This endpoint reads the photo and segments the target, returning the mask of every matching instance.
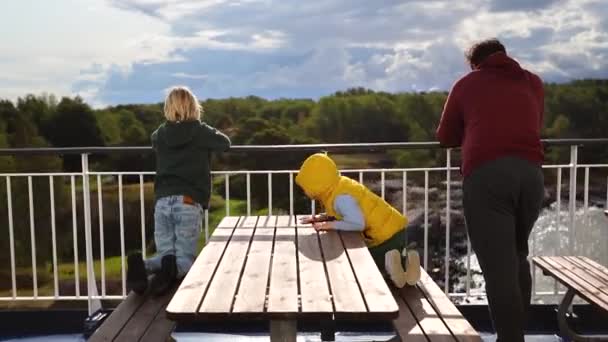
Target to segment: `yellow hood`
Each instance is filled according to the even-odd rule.
[[[330,193],[332,189],[336,187],[340,179],[340,176],[336,165],[333,160],[323,153],[317,153],[307,158],[302,165],[295,180],[298,185],[303,189],[306,195],[314,199],[320,199]]]

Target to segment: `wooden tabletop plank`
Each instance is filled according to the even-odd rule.
[[[288,227],[295,227],[297,226],[296,222],[296,218],[295,216],[285,215],[279,215],[281,216],[277,216],[276,226],[277,228]]]
[[[606,275],[608,275],[608,267],[600,264],[596,261],[585,256],[582,256],[578,258],[584,261],[590,265],[594,267],[599,271]]]
[[[608,269],[596,262],[588,258],[584,257],[575,257],[569,256],[571,257],[563,257],[568,260],[584,268],[596,277],[602,281],[608,284]]]
[[[591,276],[583,272],[579,272],[580,268],[571,269],[571,268],[561,263],[561,257],[548,257],[542,259],[556,270],[560,272],[569,279],[570,285],[580,292],[580,296],[608,310],[608,296],[593,284],[590,283]]]
[[[335,310],[337,317],[344,313],[348,314],[355,313],[364,313],[368,311],[360,290],[341,240],[339,234],[334,231],[324,232],[319,234],[324,259],[327,271],[334,303]]]
[[[299,270],[302,312],[329,313],[333,312],[333,306],[329,290],[327,276],[325,269],[317,232],[313,229],[311,224],[302,224],[297,221],[298,252]]]
[[[398,307],[387,284],[370,254],[368,248],[358,232],[340,232],[344,246],[347,252],[358,282],[370,312],[377,312],[394,313],[395,318],[398,314]]]
[[[407,305],[400,296],[398,290],[393,289],[392,293],[399,307],[399,316],[393,320],[393,325],[399,336],[404,340],[410,342],[424,342],[429,341],[413,315],[410,311]]]
[[[438,314],[444,321],[452,333],[459,341],[476,342],[482,342],[481,338],[477,332],[464,317],[458,309],[433,280],[424,269],[421,269],[421,278],[419,282],[419,287],[422,292]]]
[[[400,295],[409,308],[411,312],[416,319],[420,327],[424,332],[431,342],[453,342],[457,340],[454,337],[432,305],[428,301],[419,288],[414,286],[406,286],[398,291]]]
[[[563,281],[567,282],[576,290],[582,292],[586,295],[597,297],[599,300],[608,302],[608,296],[601,291],[601,289],[594,285],[599,284],[603,285],[604,284],[596,282],[592,283],[589,281],[593,281],[593,276],[586,273],[583,268],[572,264],[568,261],[560,257],[541,257],[542,263],[538,264],[543,268],[550,268],[549,272],[554,274],[556,277],[563,278]]]
[[[592,303],[608,311],[608,302],[603,301],[597,296],[598,290],[594,290],[590,291],[584,286],[585,282],[565,268],[553,261],[551,257],[537,257],[533,259],[536,264],[544,270],[555,277],[559,282],[566,286],[575,290],[578,295],[590,303]]]
[[[260,218],[261,217],[255,216],[245,216],[243,220],[238,222],[240,223],[236,227],[240,229],[246,228],[247,229],[252,229],[256,228],[257,223]]]
[[[258,217],[252,216],[240,221],[232,236],[217,270],[214,275],[199,311],[199,314],[210,313],[230,313],[232,305],[250,242],[254,232]]]
[[[287,312],[294,313],[298,313],[298,273],[296,255],[296,235],[295,220],[293,225],[289,226],[287,217],[279,217],[277,221],[277,227],[275,231],[274,249],[272,259],[272,266],[267,311],[270,313],[283,313]]]
[[[125,342],[138,341],[141,336],[145,333],[155,319],[159,312],[163,310],[175,292],[175,288],[160,297],[150,296],[152,295],[147,296],[144,302],[132,319],[129,320],[120,333],[114,340],[116,342]]]
[[[211,280],[235,228],[239,222],[240,217],[224,217],[210,238],[208,244],[204,247],[180,285],[176,294],[172,299],[166,309],[169,317],[173,319],[178,319],[180,315],[189,315],[196,313],[205,292]]]
[[[217,226],[216,229],[231,229],[235,228],[238,224],[243,224],[242,220],[243,220],[248,217],[244,216],[225,216],[220,222]],[[213,231],[209,233],[213,234]]]
[[[580,278],[585,281],[590,285],[592,289],[597,289],[608,297],[608,283],[594,274],[589,272],[589,267],[585,264],[581,264],[575,259],[571,259],[564,257],[554,257],[553,260],[557,263],[569,270]]]
[[[270,270],[270,264],[276,221],[276,216],[270,216],[266,217],[260,217],[255,231],[247,259],[246,264],[234,305],[233,312],[242,313],[264,313],[266,298],[266,292],[268,284],[268,277]]]

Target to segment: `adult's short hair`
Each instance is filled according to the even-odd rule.
[[[486,58],[495,53],[500,52],[506,53],[506,50],[504,46],[497,38],[492,38],[481,41],[474,43],[465,54],[465,56],[469,64],[473,67],[480,65]]]

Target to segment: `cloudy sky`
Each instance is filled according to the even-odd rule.
[[[539,73],[546,81],[561,82],[577,78],[608,78],[608,0],[298,0],[5,0],[0,11],[0,98],[15,99],[28,93],[78,94],[97,107],[110,104],[161,102],[167,87],[177,84],[187,84],[202,98],[256,95],[270,98],[287,97],[317,97],[350,87],[363,86],[378,90],[395,91],[447,90],[456,78],[467,72],[462,53],[474,40],[495,36],[502,40],[510,53],[526,67]]]

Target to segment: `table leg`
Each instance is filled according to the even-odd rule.
[[[335,341],[335,321],[332,319],[328,320],[323,320],[320,322],[321,328],[321,341]]]
[[[608,341],[608,336],[602,335],[588,336],[580,335],[571,329],[567,322],[566,317],[568,309],[572,303],[575,293],[574,289],[569,288],[565,296],[559,306],[558,311],[558,323],[561,333],[566,337],[571,340],[579,342],[594,341]]]
[[[294,320],[270,320],[270,338],[271,342],[296,342],[297,334],[297,322]]]

